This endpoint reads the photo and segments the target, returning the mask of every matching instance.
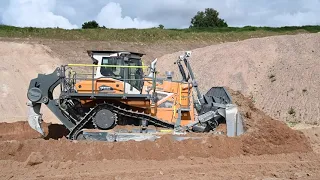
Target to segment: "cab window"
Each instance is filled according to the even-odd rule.
[[[139,90],[142,89],[143,83],[144,82],[140,80],[143,79],[143,72],[141,68],[135,67],[137,66],[141,66],[142,64],[140,59],[129,59],[128,61],[124,61],[122,58],[104,57],[103,57],[101,65],[109,65],[120,66],[122,65],[127,66],[131,66],[130,68],[116,67],[101,67],[100,73],[104,76],[106,77],[110,77],[115,78],[121,80],[126,79],[127,83],[131,84],[134,87]]]

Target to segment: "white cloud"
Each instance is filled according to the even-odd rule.
[[[6,10],[3,13],[2,17],[2,21],[4,24],[23,27],[29,27],[27,26],[38,27],[58,27],[62,28],[69,29],[77,28],[77,26],[70,23],[68,19],[67,19],[62,16],[57,15],[53,13],[56,4],[55,0],[10,0],[10,3]]]
[[[100,26],[104,25],[108,28],[117,28],[121,29],[126,28],[147,28],[154,27],[158,26],[158,24],[153,22],[142,20],[138,18],[132,18],[128,16],[123,17],[122,14],[122,9],[119,3],[110,2],[105,7],[104,6],[100,12],[97,17],[97,21],[100,25]]]
[[[100,0],[0,0],[0,17],[2,14],[2,22],[9,25],[22,26],[53,27],[74,28],[76,24],[79,28],[84,21],[97,20],[100,25],[104,25],[111,28],[147,28],[157,26],[162,23],[166,28],[174,28],[189,27],[191,18],[199,11],[209,8],[216,8],[220,13],[220,17],[226,20],[229,26],[244,26],[248,25],[257,26],[276,26],[299,25],[313,25],[320,24],[320,11],[318,7],[320,7],[320,0],[276,0],[272,1],[268,0],[201,0],[201,4],[196,0]]]

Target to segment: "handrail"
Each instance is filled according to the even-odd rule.
[[[113,67],[128,68],[143,68],[141,69],[145,68],[148,68],[148,66],[132,66],[116,65],[103,65],[87,64],[69,64],[66,66],[73,67]]]
[[[82,78],[74,76],[75,77],[65,78],[66,79],[75,80],[75,82],[78,80],[91,80],[92,82],[92,90],[91,94],[93,99],[96,93],[95,92],[95,67],[116,67],[123,68],[126,70],[128,70],[130,68],[136,68],[147,69],[151,67],[147,66],[143,66],[145,65],[140,66],[122,65],[107,65],[87,64],[66,64],[68,65],[64,65],[60,66],[64,69],[63,73],[65,73],[65,69],[66,67],[70,67],[71,70],[73,66],[74,67],[91,67],[92,69],[92,73],[75,73],[78,75],[82,75],[86,76]],[[152,81],[153,92],[152,95],[152,101],[155,101],[155,97],[156,81],[156,71],[153,72],[153,77],[151,77],[151,80],[145,79],[143,79],[148,77],[142,77],[142,79],[133,79],[124,77],[119,79],[115,78],[116,79],[122,81],[125,85],[127,82],[128,80],[137,81],[141,81],[143,82],[148,81]],[[126,85],[123,88],[123,92],[124,98],[127,93],[126,90]],[[64,87],[65,82],[61,85]],[[92,77],[91,78],[88,76],[92,75]]]

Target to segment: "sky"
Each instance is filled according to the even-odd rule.
[[[320,25],[320,0],[133,0],[35,0],[0,0],[0,23],[3,24],[24,27],[57,27],[69,29],[81,28],[82,23],[91,20],[95,20],[102,26],[109,28],[145,28],[158,27],[159,24],[163,24],[167,28],[185,28],[189,27],[191,19],[198,11],[202,11],[206,8],[215,8],[220,14],[220,18],[225,19],[229,26],[241,27],[242,26],[270,26],[274,27],[285,26]]]

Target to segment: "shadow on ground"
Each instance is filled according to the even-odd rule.
[[[50,124],[49,126],[48,124],[48,129],[47,136],[43,139],[50,140],[48,139],[53,139],[57,140],[61,138],[65,137],[69,134],[69,130],[63,125],[57,124]]]

